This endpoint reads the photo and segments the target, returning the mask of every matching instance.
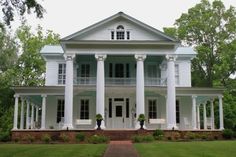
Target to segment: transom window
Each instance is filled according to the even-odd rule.
[[[62,122],[64,122],[64,99],[58,99],[57,104],[57,123]]]
[[[87,99],[83,99],[81,100],[80,115],[80,119],[89,119],[89,100]]]
[[[66,64],[64,63],[59,63],[58,66],[58,84],[65,84],[66,76]]]
[[[156,100],[148,100],[148,115],[149,119],[156,119],[157,117],[157,104]]]

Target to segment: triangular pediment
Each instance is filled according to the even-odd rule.
[[[129,32],[129,38],[128,40],[143,41],[161,41],[176,42],[177,40],[173,38],[168,36],[162,32],[148,25],[143,23],[136,19],[122,12],[120,12],[116,14],[95,24],[88,27],[84,29],[66,37],[61,40],[64,41],[79,41],[88,40],[93,41],[100,40],[104,41],[108,40],[111,41],[112,39],[112,32],[114,32],[114,39],[112,40],[116,41],[118,28],[117,30],[118,25],[119,26],[123,26],[124,28],[125,36],[125,40],[127,40],[127,36],[127,32]]]

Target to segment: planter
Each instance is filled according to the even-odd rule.
[[[145,129],[143,128],[144,124],[144,120],[141,120],[140,123],[140,129]]]
[[[97,127],[98,125],[97,130],[101,130],[101,126],[100,128],[102,120],[97,120]]]

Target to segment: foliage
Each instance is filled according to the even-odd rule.
[[[14,18],[16,14],[19,14],[23,18],[26,13],[29,14],[33,11],[36,15],[36,17],[41,18],[43,17],[43,13],[45,12],[44,8],[37,2],[37,0],[2,0],[0,2],[0,7],[2,11],[3,15],[3,17],[2,17],[4,21],[7,25],[11,25],[10,24],[13,20],[14,22]]]
[[[232,139],[234,134],[234,132],[230,129],[227,129],[223,130],[222,136],[226,139]]]
[[[103,118],[101,114],[96,114],[96,120],[103,120]]]
[[[169,28],[164,29],[167,34],[174,36],[180,40],[181,40],[184,45],[193,46],[197,52],[197,56],[192,62],[193,74],[192,72],[193,81],[193,85],[198,86],[207,86],[212,87],[213,85],[217,86],[221,85],[225,85],[230,76],[236,72],[236,64],[235,60],[236,54],[236,12],[234,7],[230,6],[230,8],[226,9],[222,1],[215,0],[211,3],[207,0],[201,0],[201,3],[197,4],[193,7],[188,10],[188,13],[183,13],[180,18],[175,21],[175,27]]]
[[[23,140],[29,143],[31,143],[35,141],[35,137],[30,134],[26,134],[23,138]]]
[[[65,142],[69,142],[69,140],[70,140],[68,135],[64,133],[62,133],[59,138],[60,138],[61,141]]]
[[[45,143],[50,143],[52,140],[50,135],[48,134],[43,134],[41,138],[41,140]]]
[[[138,121],[145,121],[145,115],[144,114],[140,114],[138,118]]]
[[[109,138],[105,136],[101,135],[94,135],[88,138],[88,142],[94,144],[107,143],[109,140]]]
[[[76,141],[79,142],[83,142],[85,139],[85,134],[80,132],[81,133],[77,133],[76,136]]]
[[[157,140],[161,140],[162,139],[164,135],[164,131],[162,130],[156,129],[153,133],[153,137]]]
[[[196,134],[191,132],[187,132],[185,135],[185,138],[189,140],[192,140],[196,139]]]
[[[132,137],[132,141],[136,143],[149,142],[153,142],[155,140],[153,136],[151,135],[136,135]]]
[[[0,140],[1,142],[5,142],[10,141],[10,134],[8,132],[4,132],[0,131]]]

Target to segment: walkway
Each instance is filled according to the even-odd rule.
[[[131,141],[110,141],[109,145],[103,157],[139,157],[139,156],[136,150],[134,149]]]

